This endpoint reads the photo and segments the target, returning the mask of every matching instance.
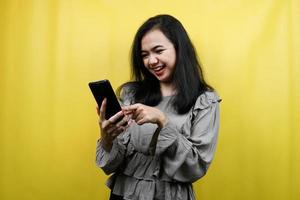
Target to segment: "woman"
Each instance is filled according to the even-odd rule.
[[[101,139],[97,142],[96,161],[97,165],[103,169],[106,174],[114,173],[109,179],[107,184],[111,190],[111,199],[123,199],[148,200],[157,199],[161,200],[188,199],[195,199],[193,190],[192,183],[204,176],[212,160],[215,151],[219,122],[219,98],[212,88],[205,81],[197,57],[195,50],[182,24],[176,19],[169,15],[158,15],[147,20],[138,30],[134,39],[132,49],[132,81],[121,86],[121,102],[123,106],[121,111],[109,119],[105,120],[106,99],[97,110],[100,117]]]

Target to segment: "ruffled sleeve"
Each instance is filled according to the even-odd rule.
[[[97,166],[98,166],[103,169],[103,170],[106,174],[110,174],[116,171],[118,168],[124,161],[125,156],[128,144],[130,139],[130,135],[128,131],[127,130],[122,133],[113,141],[113,145],[111,151],[109,152],[105,151],[102,146],[101,141],[101,139],[97,141],[96,150],[96,162]],[[126,104],[127,105],[131,104],[133,100],[133,94],[129,86],[123,88],[120,99],[120,104],[122,105]]]
[[[101,144],[101,140],[97,140],[96,153],[96,162],[97,166],[103,169],[103,170],[106,174],[110,174],[116,171],[121,164],[123,163],[126,151],[127,145],[129,141],[130,137],[128,132],[123,132],[113,141],[113,145],[111,151],[109,152],[105,151],[102,146]]]
[[[157,141],[155,154],[162,158],[162,168],[169,178],[182,182],[193,182],[204,176],[208,168],[212,161],[216,147],[219,125],[219,102],[221,101],[217,94],[213,92],[206,92],[199,96],[194,106],[189,115],[187,120],[183,125],[181,129],[178,129],[170,120],[167,124],[160,132]]]
[[[122,88],[122,90],[120,100],[120,102],[121,106],[125,106],[130,105],[134,103],[134,89],[133,91],[134,86],[129,84],[128,84],[126,85]]]

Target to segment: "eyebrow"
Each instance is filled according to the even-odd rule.
[[[150,49],[152,50],[156,50],[158,48],[163,48],[165,47],[161,45],[157,45],[152,48]],[[148,52],[145,50],[141,50],[141,53]]]

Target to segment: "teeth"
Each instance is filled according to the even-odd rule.
[[[161,70],[163,67],[164,66],[160,66],[158,67],[152,68],[152,70],[157,71]]]

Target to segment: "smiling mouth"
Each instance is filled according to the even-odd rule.
[[[163,65],[161,66],[159,66],[151,68],[149,68],[155,72],[158,72],[162,70],[165,66]]]
[[[158,77],[161,77],[164,73],[165,66],[159,66],[161,67],[157,67],[153,69],[152,68],[153,73]]]

